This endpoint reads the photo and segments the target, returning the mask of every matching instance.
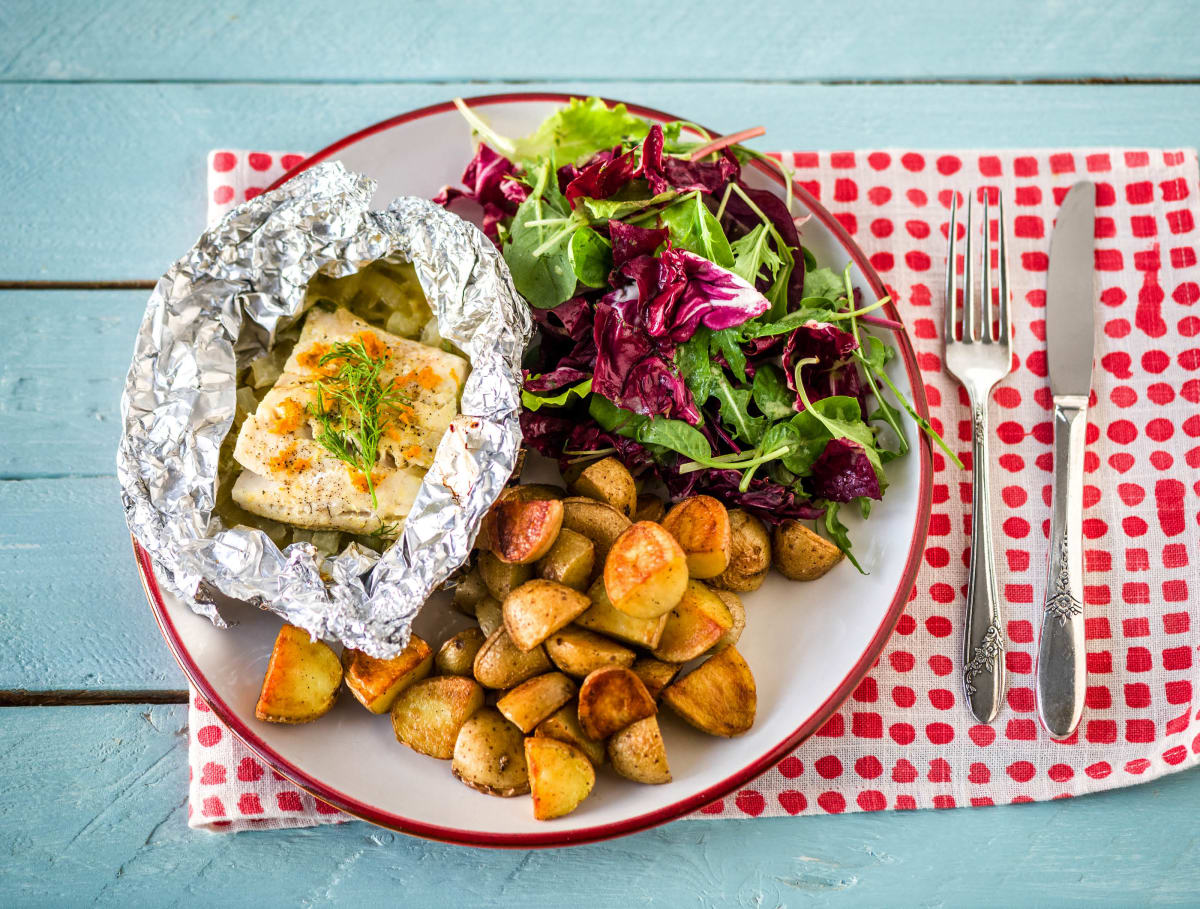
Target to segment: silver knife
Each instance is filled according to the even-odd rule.
[[[1054,407],[1053,483],[1048,576],[1037,666],[1037,706],[1042,723],[1054,739],[1067,738],[1076,730],[1083,712],[1086,679],[1081,538],[1083,475],[1087,407],[1091,391],[1094,339],[1094,184],[1085,181],[1074,184],[1062,203],[1051,238],[1045,325],[1048,368]]]

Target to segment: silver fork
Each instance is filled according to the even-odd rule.
[[[946,367],[967,391],[972,417],[972,474],[973,484],[970,555],[963,674],[964,693],[973,715],[982,722],[990,722],[1000,709],[1005,687],[1004,642],[1000,616],[991,510],[988,400],[993,387],[1011,371],[1010,309],[1003,200],[998,196],[998,282],[999,314],[993,299],[992,269],[990,263],[990,212],[986,192],[983,205],[982,254],[976,263],[973,223],[973,199],[968,197],[962,326],[959,338],[956,267],[957,193],[953,200],[950,215],[944,329]],[[982,272],[982,294],[977,293],[975,269],[978,263]]]

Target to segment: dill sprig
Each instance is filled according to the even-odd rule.
[[[365,477],[373,508],[379,508],[371,473],[377,461],[380,441],[389,422],[388,412],[409,401],[408,397],[397,391],[394,380],[382,383],[380,376],[388,361],[388,354],[372,358],[360,336],[351,342],[339,342],[320,358],[318,365],[337,363],[337,372],[318,382],[315,406],[310,403],[308,410],[319,422],[319,431],[314,440],[333,455],[361,472]]]

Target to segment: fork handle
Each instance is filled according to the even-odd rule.
[[[989,474],[988,391],[980,395],[972,393],[970,399],[972,418],[972,480],[971,539],[964,646],[964,693],[972,714],[983,723],[991,722],[1000,709],[1005,687],[1004,640],[1000,617],[991,516],[991,491]]]
[[[1056,739],[1067,739],[1078,726],[1084,706],[1086,677],[1084,624],[1082,598],[1082,563],[1081,540],[1083,477],[1083,459],[1085,446],[1087,397],[1054,396],[1054,458],[1047,587],[1038,656],[1036,697],[1039,714],[1045,728]]]

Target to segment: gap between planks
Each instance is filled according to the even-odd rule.
[[[939,76],[899,78],[863,78],[795,79],[684,77],[633,77],[585,76],[578,80],[600,85],[609,83],[706,84],[776,85],[785,86],[894,86],[917,85],[994,86],[1076,86],[1080,85],[1129,86],[1161,85],[1176,86],[1200,85],[1200,76],[1120,76],[1030,77],[1026,78]],[[207,78],[19,79],[1,81],[4,86],[55,85],[74,86],[107,85],[207,85],[230,86],[331,85],[359,85],[382,86],[435,85],[528,86],[563,81],[551,78],[483,78],[454,77],[403,79],[325,78],[319,79],[285,78],[275,79]]]
[[[137,290],[154,289],[157,284],[156,280],[83,281],[61,280],[56,281],[36,280],[0,280],[0,291],[11,291],[30,290],[35,291],[58,290]]]
[[[7,707],[97,706],[127,704],[187,704],[189,693],[185,690],[166,689],[124,690],[102,690],[68,689],[45,691],[33,691],[22,689],[0,691],[0,708]]]

